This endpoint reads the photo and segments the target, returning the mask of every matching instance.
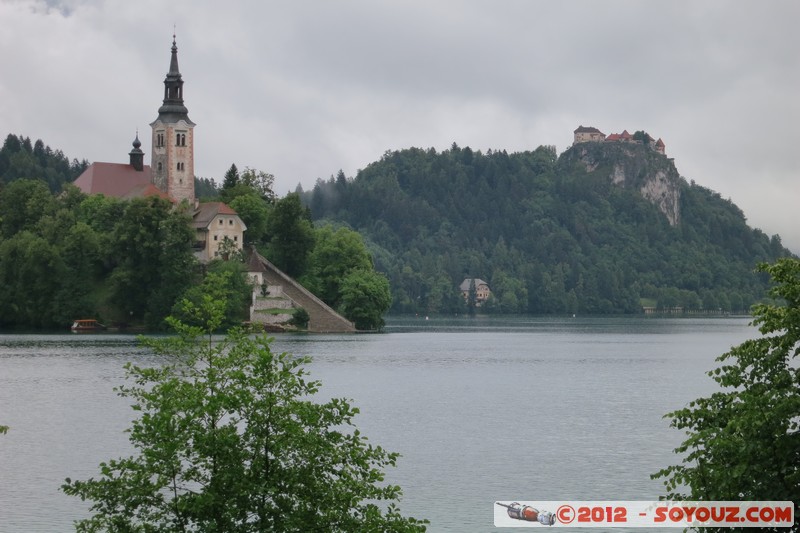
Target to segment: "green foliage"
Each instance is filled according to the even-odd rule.
[[[259,196],[255,194],[239,195],[231,201],[229,205],[234,209],[245,224],[247,228],[245,236],[248,242],[257,243],[262,241],[266,235],[269,212],[269,205]]]
[[[299,197],[296,193],[291,193],[276,202],[274,208],[270,213],[267,224],[268,245],[266,252],[266,257],[281,270],[293,277],[298,277],[306,271],[308,257],[314,245],[314,231],[309,212],[302,207]]]
[[[305,309],[301,308],[297,308],[292,315],[291,324],[298,328],[302,328],[303,329],[307,328],[310,318],[309,314]]]
[[[395,502],[401,497],[401,487],[383,484],[385,468],[395,466],[398,455],[373,445],[356,429],[353,420],[359,410],[340,397],[320,404],[312,400],[321,383],[309,380],[303,367],[309,359],[271,352],[268,337],[251,338],[240,330],[231,330],[223,341],[210,337],[223,321],[223,305],[205,294],[201,304],[190,311],[205,327],[192,327],[171,319],[180,337],[143,342],[169,361],[162,367],[151,368],[126,365],[130,384],[119,389],[141,416],[133,422],[129,435],[136,454],[100,464],[100,476],[83,481],[65,480],[64,493],[90,501],[92,516],[75,524],[79,531],[424,531],[427,522],[401,516]]]
[[[9,428],[8,426],[0,425],[0,434],[5,434],[8,432]]]
[[[223,202],[230,204],[236,197],[254,194],[270,205],[275,201],[275,194],[272,189],[274,182],[274,176],[263,171],[259,171],[249,168],[240,174],[234,163],[226,173],[220,195]]]
[[[73,182],[88,166],[88,161],[70,160],[59,150],[54,151],[39,139],[32,144],[30,138],[9,134],[0,148],[0,189],[3,184],[8,184],[19,179],[36,179],[42,181],[51,192],[60,192],[65,184]]]
[[[118,320],[143,320],[150,328],[159,328],[175,302],[192,281],[186,274],[192,271],[195,261],[191,251],[191,244],[194,237],[187,215],[173,209],[169,201],[155,197],[126,201],[122,217],[113,227],[113,256],[116,266],[110,276],[111,303],[122,312]]]
[[[220,192],[214,180],[210,178],[199,178],[195,177],[195,197],[201,199],[201,202],[218,201],[219,199]]]
[[[340,288],[341,300],[340,308],[343,315],[354,323],[356,328],[360,330],[373,330],[382,328],[384,324],[383,315],[391,305],[391,295],[389,283],[385,276],[372,270],[355,269],[351,271],[342,281]]]
[[[464,312],[463,298],[458,302],[458,287],[464,278],[479,277],[489,281],[494,297],[480,312],[517,313],[641,313],[640,298],[654,298],[662,309],[672,302],[688,310],[707,311],[706,296],[715,312],[744,312],[764,294],[766,279],[753,273],[756,264],[791,255],[779,241],[748,227],[741,211],[716,193],[682,180],[670,160],[643,145],[624,143],[584,143],[557,156],[554,147],[540,147],[533,151],[509,154],[504,151],[479,152],[456,146],[443,152],[415,148],[385,153],[381,160],[367,166],[353,179],[332,176],[328,181],[318,180],[313,190],[302,194],[303,203],[311,207],[314,220],[348,226],[362,235],[378,271],[386,273],[394,296],[391,311],[409,313]],[[680,189],[680,223],[674,226],[639,192],[645,180],[661,171]],[[610,177],[618,164],[627,168],[624,183],[614,184]],[[585,157],[597,162],[597,167],[588,173]]]
[[[33,230],[42,217],[55,211],[57,202],[43,181],[31,179],[19,179],[4,187],[0,196],[0,212],[3,216],[0,220],[0,237],[9,238],[24,230]]]
[[[202,306],[203,298],[210,295],[214,301],[220,303],[224,312],[220,327],[225,329],[240,324],[247,318],[253,287],[249,284],[243,263],[236,261],[229,261],[215,260],[207,265],[207,274],[201,283],[190,286],[176,303],[172,311],[172,315],[187,324],[194,326],[203,326],[205,321],[195,321],[193,312]]]
[[[233,189],[239,183],[240,179],[238,169],[235,164],[232,164],[228,171],[226,173],[223,178],[223,182],[222,189],[227,190]]]
[[[722,366],[708,373],[723,389],[708,397],[695,400],[688,407],[666,414],[671,420],[671,426],[685,431],[688,437],[675,451],[682,456],[682,464],[667,467],[652,477],[663,478],[669,500],[767,500],[795,502],[795,531],[800,525],[800,400],[800,367],[797,360],[800,352],[800,260],[783,258],[772,265],[761,265],[760,270],[769,274],[774,282],[770,295],[781,304],[760,304],[754,307],[754,322],[763,336],[743,343],[717,359]]]
[[[313,292],[329,305],[337,309],[342,302],[342,295],[341,286],[344,280],[352,271],[372,270],[372,261],[360,235],[352,230],[342,227],[335,230],[330,226],[323,226],[315,231],[315,244],[309,260],[309,272],[307,277],[303,279]]]

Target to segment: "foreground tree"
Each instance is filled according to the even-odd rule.
[[[669,500],[752,500],[793,501],[795,505],[795,531],[800,527],[800,380],[800,367],[797,360],[800,349],[800,260],[787,258],[770,265],[761,265],[760,270],[768,272],[775,284],[769,295],[786,305],[761,304],[754,307],[755,322],[763,336],[743,343],[717,359],[723,366],[708,373],[724,390],[694,401],[686,408],[668,414],[672,426],[686,431],[688,438],[674,451],[684,456],[682,464],[668,467],[655,474],[654,478],[663,478]]]
[[[93,516],[76,524],[78,531],[422,531],[428,522],[401,516],[395,504],[401,494],[400,487],[382,484],[385,467],[394,466],[398,455],[372,445],[354,428],[353,417],[359,411],[342,398],[319,404],[310,400],[321,384],[307,379],[303,366],[309,360],[272,352],[267,337],[252,338],[240,330],[231,330],[225,340],[212,342],[211,333],[222,323],[225,304],[207,294],[200,303],[186,302],[186,312],[205,325],[200,329],[169,319],[179,334],[176,338],[144,341],[158,354],[170,357],[170,363],[156,369],[127,365],[132,385],[119,388],[120,395],[130,398],[141,417],[133,422],[129,437],[138,455],[101,464],[101,476],[84,481],[65,480],[64,492],[92,502]]]

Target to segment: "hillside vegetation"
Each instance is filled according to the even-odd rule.
[[[466,278],[480,278],[489,282],[493,295],[482,310],[507,313],[641,313],[643,304],[665,309],[679,307],[688,312],[744,312],[766,292],[766,279],[753,271],[758,263],[791,255],[778,238],[749,227],[741,210],[718,194],[680,177],[671,159],[642,145],[611,143],[581,143],[558,156],[553,146],[510,155],[505,151],[482,152],[456,146],[443,152],[413,148],[389,152],[349,180],[341,173],[301,194],[314,218],[352,227],[366,238],[377,268],[389,277],[394,298],[392,311],[400,313],[452,313],[466,310],[457,286]]]

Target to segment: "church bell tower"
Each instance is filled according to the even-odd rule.
[[[188,111],[184,104],[183,95],[183,81],[178,67],[177,50],[175,35],[173,35],[170,66],[164,82],[164,98],[156,120],[151,124],[152,132],[151,166],[154,184],[177,202],[186,200],[193,206],[195,201],[194,186],[193,129],[195,125],[188,117]]]

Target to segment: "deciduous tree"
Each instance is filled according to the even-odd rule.
[[[770,265],[762,265],[759,269],[771,275],[774,285],[769,294],[779,303],[761,304],[754,307],[754,322],[763,336],[745,342],[719,357],[720,367],[708,373],[723,389],[708,397],[697,399],[684,408],[667,414],[673,427],[686,431],[688,438],[674,451],[684,456],[681,464],[667,467],[653,476],[664,480],[669,500],[766,500],[795,502],[795,531],[800,527],[800,391],[800,366],[797,361],[800,350],[800,260],[787,258]]]
[[[400,515],[396,503],[401,494],[401,487],[383,484],[385,467],[395,466],[398,456],[370,443],[352,423],[358,411],[348,400],[336,398],[320,404],[312,400],[321,383],[309,380],[303,368],[308,359],[273,353],[266,337],[253,338],[240,330],[231,330],[223,341],[212,340],[211,333],[220,325],[224,313],[222,304],[207,294],[200,303],[186,308],[205,325],[202,329],[171,320],[180,337],[144,342],[170,361],[161,367],[126,366],[131,384],[118,390],[142,415],[131,424],[130,439],[136,454],[101,464],[99,477],[83,481],[66,480],[62,488],[67,494],[91,501],[91,517],[76,523],[78,531],[259,531],[303,532],[398,531],[424,531],[426,522]]]

